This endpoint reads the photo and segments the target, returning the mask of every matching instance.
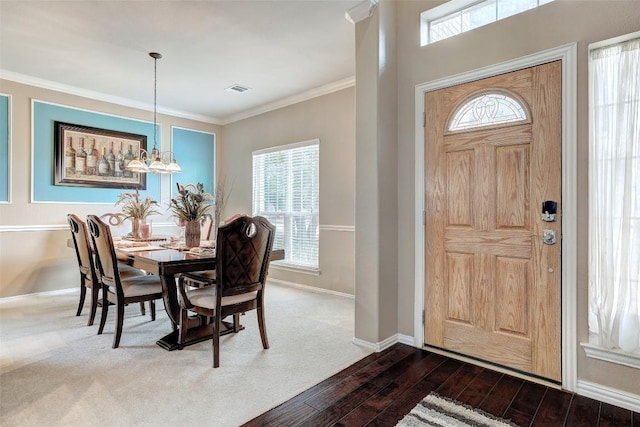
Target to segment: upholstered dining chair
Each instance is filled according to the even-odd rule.
[[[80,316],[84,306],[87,290],[91,288],[91,296],[90,313],[87,325],[91,326],[94,322],[98,304],[98,297],[101,286],[97,276],[92,248],[89,234],[87,228],[86,223],[75,214],[68,214],[67,217],[70,227],[80,273],[80,298],[76,314],[76,316]],[[126,278],[144,275],[144,271],[125,265],[121,265],[119,271],[122,278]],[[145,315],[144,305],[142,302],[141,306],[142,314]]]
[[[178,286],[180,295],[181,311],[179,326],[179,343],[184,342],[189,311],[208,317],[213,318],[213,368],[219,367],[219,354],[220,332],[223,318],[234,314],[234,327],[237,332],[238,314],[257,309],[257,318],[263,349],[269,348],[264,315],[264,293],[271,252],[275,235],[275,228],[266,218],[258,216],[254,217],[242,216],[229,223],[220,226],[217,233],[216,252],[216,274],[214,279],[198,273],[184,273],[179,277]]]
[[[124,312],[125,305],[130,303],[150,301],[151,321],[155,320],[155,300],[162,298],[162,287],[159,276],[153,275],[145,275],[123,278],[120,273],[121,268],[117,258],[109,226],[102,221],[98,216],[91,215],[87,216],[87,223],[96,255],[96,274],[102,286],[102,308],[101,319],[98,334],[102,334],[107,318],[109,303],[113,303],[116,307],[116,328],[112,348],[118,348],[123,328]]]
[[[100,219],[105,222],[110,226],[112,236],[121,236],[125,235],[129,232],[131,227],[127,225],[126,220],[126,216],[122,213],[117,212],[115,213],[107,213],[100,215]]]

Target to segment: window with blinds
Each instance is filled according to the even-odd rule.
[[[285,249],[285,258],[283,262],[293,266],[318,270],[319,234],[319,139],[297,143],[253,152],[253,214],[263,216],[273,223],[277,227],[274,248]]]

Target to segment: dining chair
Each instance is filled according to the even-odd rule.
[[[99,216],[102,221],[109,224],[112,237],[123,238],[121,237],[131,233],[132,226],[126,224],[127,218],[125,214],[118,212],[114,213],[106,213]],[[129,274],[135,270],[138,273],[142,272],[121,262],[119,265],[120,267],[120,274],[121,278],[125,278],[131,275],[139,275],[137,274]],[[146,314],[144,302],[140,303],[141,314],[144,315]]]
[[[122,213],[117,212],[115,213],[107,213],[100,215],[100,219],[109,224],[111,230],[112,236],[122,236],[128,234],[131,230],[131,226],[127,225],[126,220],[126,216]]]
[[[92,326],[94,322],[97,309],[99,304],[98,297],[101,286],[97,276],[92,246],[87,228],[86,223],[75,214],[68,214],[67,217],[70,227],[80,273],[80,298],[76,314],[76,316],[80,316],[83,309],[87,291],[87,288],[91,289],[91,296],[90,313],[87,325]],[[126,278],[144,275],[145,271],[125,265],[121,265],[120,270],[121,277]],[[141,309],[143,316],[145,313],[144,306],[142,303]]]
[[[189,286],[191,288],[200,287],[213,284],[215,282],[216,274],[216,270],[199,271],[194,273],[200,276],[204,276],[208,279],[207,282],[201,281],[197,283],[192,281]],[[210,240],[210,235],[212,228],[213,224],[213,220],[210,214],[206,214],[201,223],[201,240]],[[227,224],[240,217],[244,215],[236,214],[231,217],[225,220],[222,224]],[[236,320],[240,318],[236,315],[234,318]]]
[[[214,279],[195,273],[181,273],[178,282],[181,308],[178,343],[185,343],[189,311],[208,317],[213,318],[213,368],[219,367],[219,348],[222,319],[230,315],[234,315],[234,330],[238,332],[238,314],[257,309],[257,318],[263,349],[269,348],[264,315],[264,292],[270,257],[275,235],[275,228],[266,218],[259,216],[254,217],[242,216],[229,223],[220,226],[217,233],[216,252],[216,274]]]
[[[124,312],[125,305],[132,303],[150,301],[151,320],[155,321],[155,300],[162,298],[162,288],[160,277],[155,275],[142,275],[125,278],[120,275],[121,264],[117,259],[110,229],[97,215],[88,215],[87,223],[96,255],[96,274],[102,286],[102,308],[101,319],[98,334],[102,334],[107,318],[109,303],[113,303],[116,307],[116,328],[112,348],[118,348],[123,328]]]

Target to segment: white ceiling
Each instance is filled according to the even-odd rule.
[[[147,53],[155,51],[164,55],[157,63],[158,86],[157,95],[158,111],[207,120],[213,123],[227,123],[303,97],[307,94],[351,84],[355,70],[355,28],[345,18],[345,11],[357,5],[360,1],[334,0],[251,1],[237,0],[164,1],[102,0],[60,1],[0,0],[0,77],[143,108],[152,108],[154,63]],[[252,89],[242,94],[224,91],[235,83]]]

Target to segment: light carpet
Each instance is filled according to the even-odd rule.
[[[172,329],[163,309],[158,311],[156,321],[150,321],[149,314],[141,317],[138,303],[126,307],[122,339],[118,349],[111,349],[116,310],[110,310],[104,335],[96,335],[97,325],[86,327],[88,303],[82,316],[75,317],[78,293],[38,295],[0,301],[0,426],[141,426],[182,425],[237,426],[278,405],[368,355],[370,351],[354,345],[354,302],[351,298],[269,283],[266,290],[266,320],[270,349],[262,348],[254,310],[241,317],[245,330],[221,338],[220,368],[212,369],[212,341],[202,342],[179,351],[166,352],[154,343]]]
[[[398,427],[421,427],[426,426],[449,427],[468,427],[475,426],[498,427],[505,427],[516,426],[507,420],[499,419],[482,411],[470,407],[454,400],[442,397],[432,392],[426,397],[408,414],[395,425]]]

